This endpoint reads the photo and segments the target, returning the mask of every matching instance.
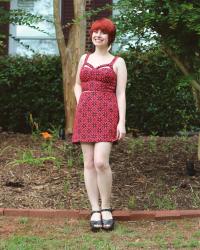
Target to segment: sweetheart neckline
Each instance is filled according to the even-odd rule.
[[[95,67],[91,64],[88,62],[84,63],[87,64],[91,66],[92,68],[97,69],[103,66],[111,66],[111,63],[103,64],[99,65],[96,67]]]
[[[92,66],[92,69],[99,69],[101,65],[102,66],[110,65],[110,63],[106,64],[99,65],[98,67],[95,67],[91,64],[87,62],[84,64],[83,63],[82,70],[83,68],[87,68],[89,67],[84,67],[84,65],[87,65]],[[114,71],[113,67],[110,67],[111,71],[112,70],[116,77],[117,77],[117,73]],[[90,69],[91,69],[91,68],[90,67]]]

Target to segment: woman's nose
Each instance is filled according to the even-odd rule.
[[[102,35],[101,34],[101,30],[98,30],[97,33],[98,36]]]

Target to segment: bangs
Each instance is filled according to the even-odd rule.
[[[113,31],[112,30],[109,26],[104,23],[99,22],[101,21],[97,21],[92,25],[91,30],[91,31],[100,30],[104,32],[105,33],[109,34]]]

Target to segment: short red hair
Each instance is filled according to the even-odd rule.
[[[108,34],[108,45],[109,45],[114,42],[116,34],[116,29],[115,25],[110,19],[106,18],[100,18],[102,19],[98,19],[92,23],[89,33],[91,38],[92,38],[92,35],[93,31],[98,30],[99,30],[99,29]]]

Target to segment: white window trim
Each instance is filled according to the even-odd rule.
[[[112,45],[112,51],[117,51],[119,47],[119,44],[114,41]],[[114,9],[112,13],[113,18],[114,17],[118,14],[118,10]],[[119,0],[112,0],[112,1],[115,5],[118,1]]]
[[[8,51],[9,55],[16,55],[16,52],[18,44],[11,36],[9,36],[8,45]],[[57,38],[49,37],[40,37],[38,36],[32,37],[26,36],[28,37],[23,36],[23,37],[18,36],[17,38],[25,40],[54,40]],[[10,24],[9,27],[9,34],[10,34],[14,37],[16,37],[16,25]],[[10,9],[17,9],[17,0],[11,0],[10,3]],[[61,0],[60,1],[60,18],[61,16]]]
[[[14,39],[9,36],[9,44],[8,42],[9,46],[8,46],[9,48],[9,54],[16,54],[16,41],[14,41]],[[10,24],[9,27],[9,34],[12,34],[15,38],[16,36],[16,26],[12,24]],[[15,0],[11,0],[10,3],[10,7],[11,11],[12,9],[16,9],[17,7],[17,1]]]

